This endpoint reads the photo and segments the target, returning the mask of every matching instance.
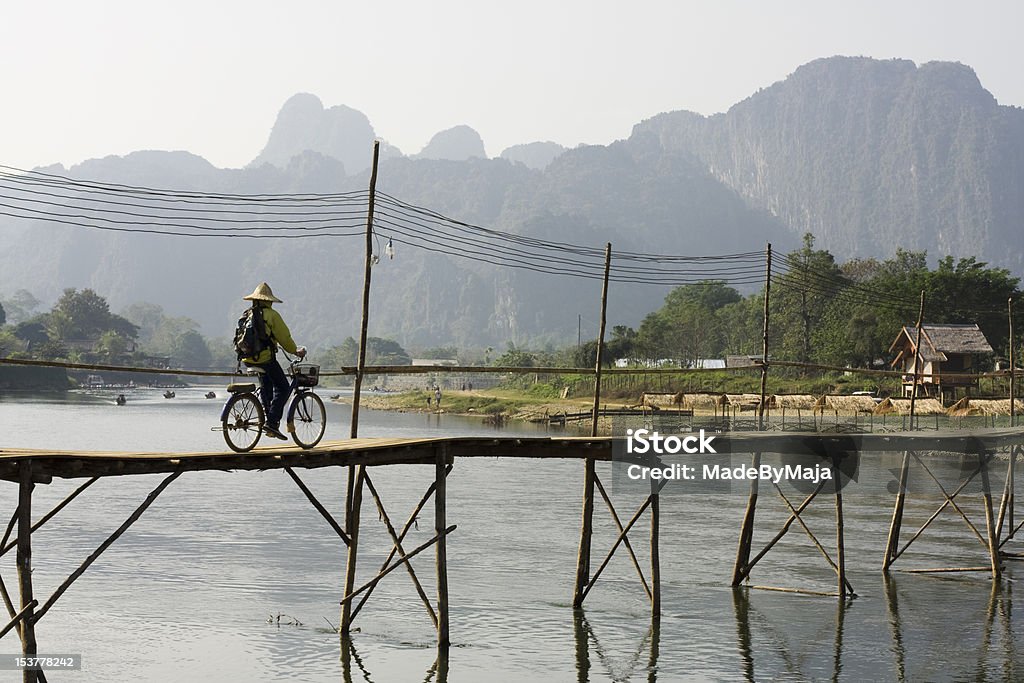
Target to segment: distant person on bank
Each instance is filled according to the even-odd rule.
[[[290,393],[290,383],[276,356],[277,347],[301,359],[306,356],[306,349],[296,345],[287,326],[279,313],[272,308],[273,303],[283,303],[274,296],[270,286],[265,282],[256,287],[253,293],[242,298],[260,307],[270,345],[252,358],[243,358],[242,362],[249,366],[262,368],[264,372],[259,375],[261,401],[266,412],[265,433],[274,438],[285,440],[288,438],[279,430],[285,404]]]

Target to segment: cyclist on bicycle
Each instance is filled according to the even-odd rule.
[[[243,358],[242,362],[249,366],[260,368],[264,370],[260,375],[260,398],[266,413],[264,433],[274,438],[286,440],[287,438],[279,429],[283,411],[291,390],[289,381],[276,357],[276,351],[279,346],[286,352],[304,359],[307,349],[296,345],[287,326],[279,313],[272,308],[272,304],[281,300],[274,296],[269,285],[264,282],[255,288],[253,293],[242,298],[260,307],[265,326],[266,335],[270,341],[269,345],[254,357]]]

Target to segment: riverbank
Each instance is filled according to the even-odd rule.
[[[501,423],[508,420],[531,422],[545,422],[553,416],[590,411],[593,406],[592,400],[579,398],[555,399],[548,397],[537,397],[509,390],[495,389],[480,391],[453,391],[443,394],[439,407],[433,397],[425,392],[381,393],[370,392],[362,394],[360,400],[361,407],[375,410],[457,415],[467,417],[479,417],[488,422]],[[620,401],[602,402],[603,408],[616,408],[625,407],[627,403]],[[344,403],[351,403],[351,396],[344,396],[332,400]]]

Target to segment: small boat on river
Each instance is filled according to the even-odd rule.
[[[163,393],[164,398],[166,399],[170,399],[175,397],[175,392],[170,390],[168,390]]]

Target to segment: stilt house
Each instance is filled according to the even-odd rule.
[[[918,396],[932,396],[948,402],[955,402],[958,389],[966,396],[979,386],[977,374],[982,372],[985,358],[993,354],[993,349],[978,326],[974,324],[922,324],[921,340]],[[917,337],[916,325],[904,325],[889,351],[895,356],[890,366],[905,373],[902,379],[902,395],[908,397],[912,394],[914,383],[915,344]]]

